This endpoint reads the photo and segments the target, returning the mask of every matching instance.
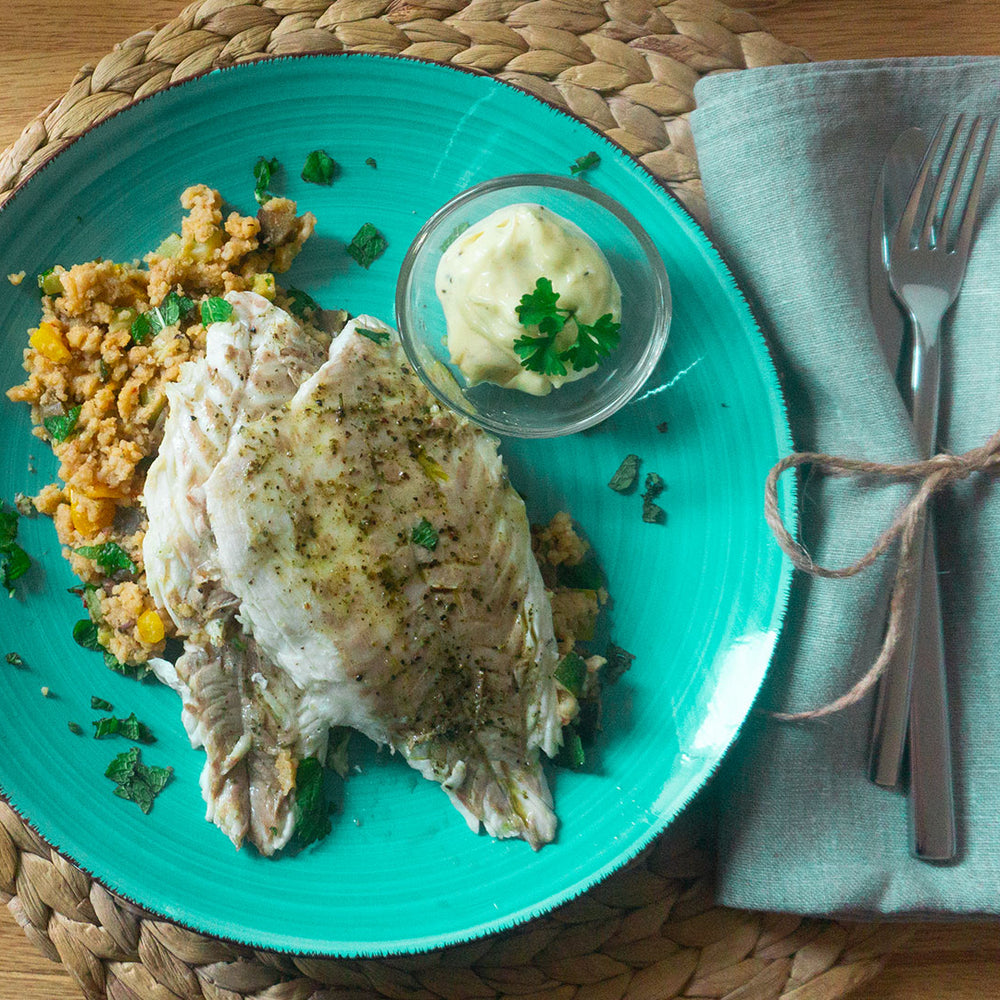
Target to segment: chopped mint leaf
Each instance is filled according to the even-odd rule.
[[[136,573],[138,568],[121,546],[114,542],[107,542],[99,545],[78,547],[74,551],[78,554],[94,560],[108,573],[124,570],[130,573]]]
[[[377,169],[377,164],[376,160],[372,157],[368,157],[364,160],[365,164],[373,169]]]
[[[589,153],[576,159],[570,168],[571,175],[579,175],[596,166],[600,163],[600,156],[594,151],[590,151]]]
[[[635,487],[637,481],[640,462],[639,456],[634,454],[628,454],[622,461],[619,467],[612,477],[608,484],[611,489],[620,493],[627,493]]]
[[[90,703],[92,709],[103,711],[113,711],[113,704],[97,696],[91,696]]]
[[[643,521],[649,523],[663,524],[666,520],[666,511],[653,501],[665,490],[666,485],[663,479],[656,472],[651,472],[646,476],[642,498],[643,505],[642,512]]]
[[[331,184],[338,170],[338,164],[324,150],[316,149],[308,154],[301,174],[303,180],[309,183],[327,186]]]
[[[78,735],[82,735],[84,732],[83,728],[77,723],[73,721],[68,721],[67,725],[71,733]]]
[[[74,641],[83,648],[93,651],[104,651],[98,640],[98,630],[96,624],[89,619],[81,619],[75,623],[72,633]]]
[[[53,440],[61,442],[70,436],[75,429],[82,409],[82,405],[76,405],[63,415],[47,417],[43,419],[43,425]]]
[[[202,301],[200,308],[201,320],[206,327],[215,322],[223,322],[229,319],[233,312],[233,307],[226,299],[214,296]]]
[[[307,313],[320,311],[321,307],[312,297],[302,290],[295,288],[288,288],[286,294],[289,301],[289,310],[295,315],[301,318],[305,317]]]
[[[149,744],[157,741],[148,726],[140,721],[133,712],[127,718],[106,717],[93,721],[92,724],[95,728],[94,739],[100,739],[106,736],[119,735],[134,742]]]
[[[367,270],[370,266],[388,247],[388,242],[371,222],[366,222],[360,228],[346,248],[348,254],[361,266]]]
[[[254,197],[259,204],[264,205],[274,196],[269,190],[273,176],[280,168],[279,161],[275,158],[268,159],[262,156],[256,161],[253,170],[255,181]]]
[[[148,766],[141,762],[139,747],[134,747],[113,758],[104,775],[116,783],[114,794],[138,805],[144,813],[150,813],[155,797],[161,792],[170,779],[174,769]]]
[[[554,675],[556,680],[576,697],[580,697],[583,692],[587,674],[587,664],[577,653],[571,651],[564,656],[557,666]]]
[[[330,808],[324,785],[324,770],[318,759],[310,756],[299,762],[296,773],[296,794],[294,810],[295,820],[294,834],[299,845],[304,847],[326,836],[332,828],[329,816]]]

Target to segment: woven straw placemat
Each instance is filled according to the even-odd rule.
[[[459,1000],[501,996],[537,1000],[670,1000],[676,997],[728,1000],[838,1000],[875,975],[906,932],[890,925],[867,925],[744,912],[713,906],[711,820],[704,798],[638,859],[573,903],[514,931],[444,951],[382,960],[320,960],[242,949],[174,926],[124,903],[52,850],[0,799],[0,895],[40,952],[69,969],[87,997],[123,1000]],[[417,56],[490,73],[570,110],[629,150],[704,222],[705,209],[687,115],[693,107],[693,86],[702,74],[805,60],[805,54],[774,39],[751,14],[712,0],[263,0],[198,0],[167,25],[136,34],[79,75],[65,95],[42,113],[0,157],[0,203],[17,184],[94,122],[165,85],[213,67],[292,53],[356,50]]]

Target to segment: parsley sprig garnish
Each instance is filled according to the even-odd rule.
[[[549,376],[563,376],[567,374],[567,364],[579,371],[590,368],[609,355],[618,345],[620,338],[620,323],[614,321],[611,313],[604,314],[592,324],[582,323],[573,310],[557,306],[561,294],[554,290],[550,279],[541,276],[536,282],[534,290],[522,296],[516,310],[520,323],[527,328],[537,327],[538,335],[525,334],[514,341],[513,348],[526,370]],[[570,319],[576,323],[577,337],[569,346],[562,349],[557,348],[557,339]]]

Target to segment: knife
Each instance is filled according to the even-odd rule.
[[[924,553],[919,601],[912,601],[902,628],[903,638],[880,683],[872,736],[870,775],[875,783],[894,788],[900,781],[909,725],[911,847],[914,855],[925,860],[949,860],[957,853],[948,715],[934,533],[931,524]],[[889,241],[894,233],[927,146],[927,138],[920,129],[909,129],[899,136],[888,153],[874,194],[870,224],[869,271],[870,306],[880,347],[899,387],[906,372],[900,362],[906,323],[892,295],[887,278]]]

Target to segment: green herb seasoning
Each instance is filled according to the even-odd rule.
[[[664,524],[666,520],[666,513],[664,509],[654,502],[666,488],[666,483],[656,472],[649,472],[646,477],[642,497],[643,506],[642,511],[642,520],[648,523]]]
[[[256,162],[253,169],[253,175],[255,180],[254,198],[262,206],[274,197],[270,190],[272,179],[281,166],[276,158],[267,159],[261,155]]]
[[[296,773],[296,797],[294,811],[295,822],[294,835],[300,847],[304,847],[327,836],[331,830],[330,805],[327,799],[324,782],[324,770],[318,759],[308,756],[299,763]]]
[[[323,150],[318,149],[308,153],[301,175],[303,180],[309,183],[327,186],[331,184],[339,169],[336,161]]]
[[[286,294],[289,301],[289,310],[295,315],[301,318],[306,317],[310,313],[320,312],[321,308],[317,302],[309,295],[305,292],[296,288],[288,288]]]
[[[107,542],[94,546],[84,546],[73,549],[76,553],[94,560],[103,569],[110,574],[123,569],[130,573],[136,573],[138,568],[121,546],[114,542]]]
[[[114,757],[104,774],[116,784],[114,795],[135,803],[147,814],[151,811],[154,800],[162,791],[170,779],[174,769],[148,766],[141,762],[139,747],[134,747]]]
[[[67,439],[75,430],[82,409],[82,405],[75,405],[63,415],[47,417],[43,419],[43,425],[53,440],[61,442]]]
[[[71,720],[67,722],[68,730],[75,735],[83,735],[84,731],[82,727],[76,722]]]
[[[619,467],[612,477],[608,484],[611,489],[620,493],[629,493],[635,486],[637,481],[640,462],[639,456],[634,454],[628,454],[622,461]]]
[[[371,222],[366,222],[360,228],[346,248],[347,253],[361,266],[367,270],[376,259],[384,253],[388,246],[388,242]]]
[[[600,163],[600,156],[594,151],[590,151],[589,153],[576,159],[570,168],[570,174],[577,176],[595,167]]]
[[[357,333],[378,344],[383,346],[389,343],[390,337],[389,331],[379,330],[374,330],[366,327],[356,326],[355,329]]]
[[[583,692],[588,672],[586,663],[583,658],[576,653],[571,651],[564,656],[557,666],[554,675],[556,680],[576,697],[580,697]]]
[[[22,547],[16,542],[19,520],[18,510],[0,501],[0,582],[8,591],[9,595],[13,596],[15,581],[23,576],[31,566],[31,559]]]
[[[365,164],[373,169],[377,169],[377,161],[372,157],[368,157],[364,160]]]
[[[17,652],[11,651],[5,655],[5,660],[7,664],[20,668],[24,666],[24,660]]]
[[[127,718],[106,717],[93,721],[92,724],[95,728],[94,738],[99,739],[109,736],[119,735],[134,742],[149,744],[156,742],[156,738],[147,725],[139,720],[133,711]]]
[[[212,296],[202,301],[200,308],[200,312],[202,323],[206,327],[215,322],[223,322],[229,319],[233,313],[233,307],[226,299]]]
[[[423,518],[418,524],[411,529],[410,538],[413,543],[423,547],[431,551],[435,550],[439,541],[439,534],[427,519]]]
[[[614,682],[629,670],[636,656],[610,641],[604,655],[607,662],[602,670],[602,678],[608,682]]]
[[[95,696],[91,696],[90,703],[92,709],[102,711],[113,711],[113,704],[102,698]]]
[[[72,636],[75,642],[83,648],[92,651],[104,651],[98,640],[98,629],[96,624],[90,619],[82,619],[75,622],[72,632]]]

